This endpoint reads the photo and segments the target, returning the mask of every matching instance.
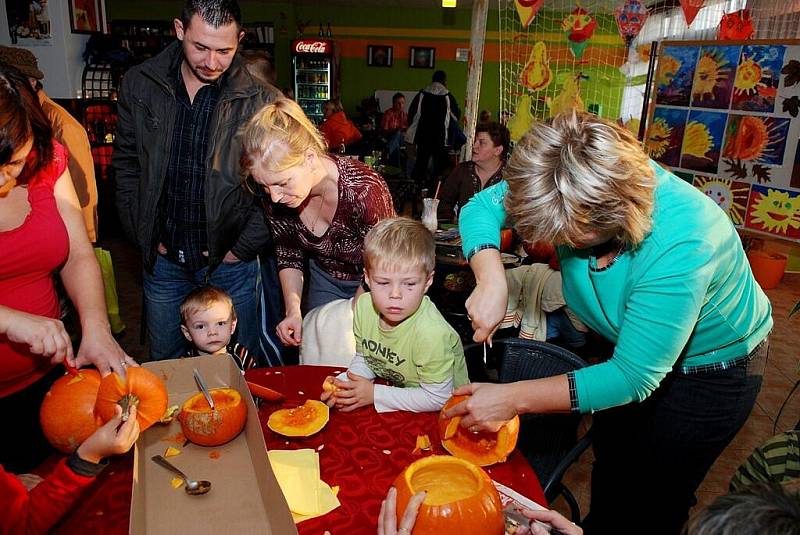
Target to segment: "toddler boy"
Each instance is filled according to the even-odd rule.
[[[180,309],[182,323],[181,330],[183,334],[193,347],[190,356],[214,355],[230,354],[242,372],[256,366],[256,361],[249,353],[248,349],[239,343],[229,343],[236,328],[237,318],[231,297],[223,290],[213,286],[207,285],[198,288],[189,293],[182,303]]]

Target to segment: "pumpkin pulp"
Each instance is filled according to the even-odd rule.
[[[408,482],[413,494],[423,491],[427,492],[424,504],[438,506],[466,499],[475,495],[479,486],[479,480],[475,472],[475,468],[464,463],[441,460],[434,464],[422,465],[412,473],[407,474]]]

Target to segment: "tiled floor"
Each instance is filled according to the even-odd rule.
[[[736,469],[756,447],[774,434],[773,429],[778,412],[794,384],[800,377],[800,345],[796,334],[800,328],[800,315],[789,320],[787,316],[792,306],[800,300],[800,274],[788,274],[777,288],[767,291],[773,305],[775,325],[772,336],[770,353],[764,383],[755,408],[742,430],[713,466],[697,493],[698,507],[702,507],[727,491],[728,482]],[[125,350],[139,361],[147,360],[147,347],[139,343],[139,334],[142,292],[141,287],[141,269],[139,257],[130,246],[120,240],[109,240],[104,244],[111,250],[115,268],[122,317],[128,328],[120,342]],[[592,456],[590,448],[566,474],[565,481],[578,500],[583,514],[587,513],[590,499],[589,484]],[[800,418],[800,392],[796,392],[777,424],[777,432],[791,428]],[[554,504],[557,509],[567,512],[566,504],[561,499]]]

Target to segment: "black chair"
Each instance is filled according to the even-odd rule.
[[[524,454],[540,480],[547,500],[551,503],[561,494],[569,505],[573,522],[580,522],[580,509],[572,493],[561,481],[566,471],[581,455],[591,443],[591,427],[579,440],[578,429],[582,416],[578,414],[549,414],[545,415],[522,415],[518,447]],[[499,382],[504,383],[555,376],[588,366],[583,360],[565,349],[548,343],[516,338],[494,340],[492,351],[498,360]]]

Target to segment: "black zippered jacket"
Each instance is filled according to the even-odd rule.
[[[183,58],[180,41],[176,41],[152,58],[126,72],[119,93],[117,127],[112,162],[115,171],[117,208],[123,229],[140,249],[145,267],[150,271],[155,263],[159,228],[157,218],[158,206],[164,186],[177,106],[174,74]],[[240,165],[242,146],[240,129],[263,105],[276,99],[280,93],[273,87],[263,85],[250,76],[237,54],[226,74],[211,124],[212,132],[209,139],[205,196],[210,273],[218,266],[227,252],[231,251],[242,261],[251,261],[271,239],[262,208],[242,184]]]

